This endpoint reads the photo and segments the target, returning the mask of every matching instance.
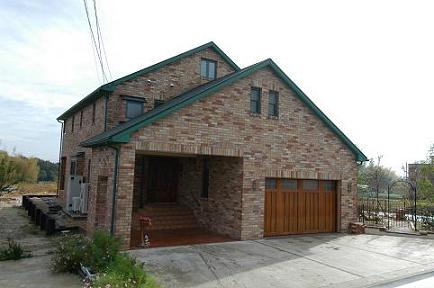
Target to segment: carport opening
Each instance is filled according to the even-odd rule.
[[[240,238],[240,222],[242,178],[242,158],[198,155],[153,155],[136,153],[131,242],[131,248],[142,247],[143,243],[142,233],[144,229],[149,238],[150,247],[159,247],[228,241]],[[141,229],[140,220],[143,216],[149,218],[152,225]]]

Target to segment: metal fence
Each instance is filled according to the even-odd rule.
[[[358,211],[359,221],[369,226],[379,227],[383,227],[389,230],[394,231],[408,232],[417,230],[420,231],[434,231],[434,211],[433,207],[424,207],[418,204],[416,206],[416,212],[415,209],[414,200],[400,199],[396,199],[378,198],[358,198]]]

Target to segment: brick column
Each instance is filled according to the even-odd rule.
[[[130,243],[132,219],[133,197],[135,158],[135,148],[133,144],[125,144],[120,147],[119,163],[116,203],[115,228],[115,236],[119,237],[122,241],[122,248],[126,249],[130,249]]]

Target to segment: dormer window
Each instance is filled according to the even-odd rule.
[[[201,78],[209,80],[213,80],[216,79],[217,71],[217,62],[213,60],[207,59],[201,59],[200,71],[201,77]]]
[[[134,99],[126,99],[126,116],[127,120],[133,119],[134,118],[142,114],[143,114],[144,108],[144,100]]]

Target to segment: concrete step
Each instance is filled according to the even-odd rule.
[[[199,226],[195,217],[191,210],[187,207],[182,206],[175,204],[170,203],[168,204],[160,204],[147,206],[134,215],[141,215],[145,216],[150,217],[152,222],[152,226],[147,229],[151,230],[178,229],[188,229],[195,228],[199,227]]]

